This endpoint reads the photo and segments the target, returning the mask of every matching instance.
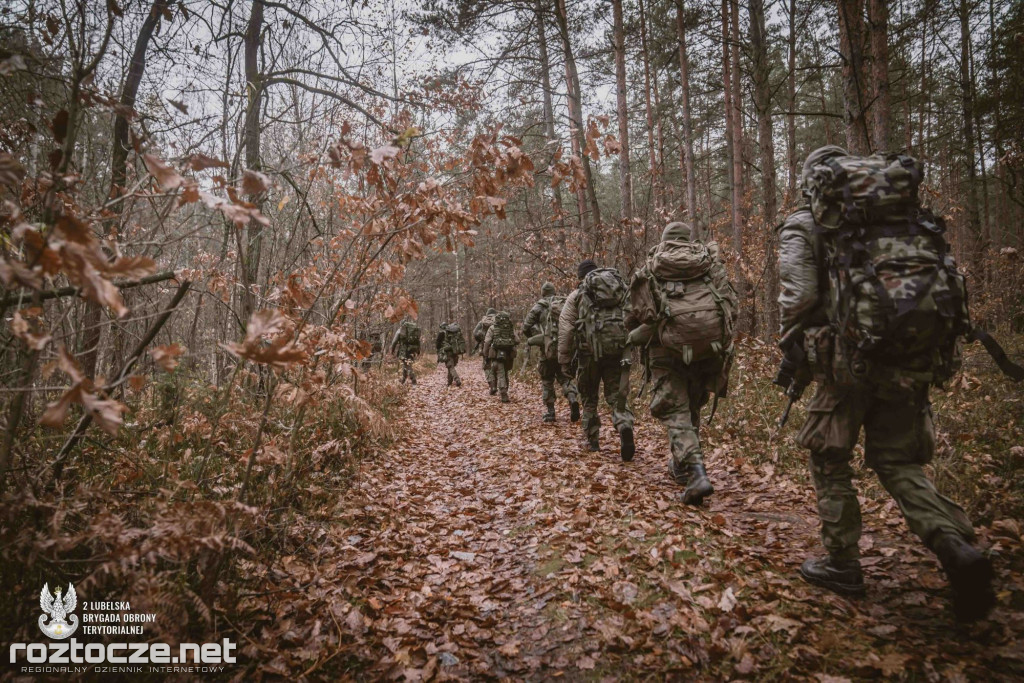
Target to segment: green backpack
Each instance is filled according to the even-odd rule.
[[[544,309],[540,323],[540,328],[543,341],[541,348],[545,359],[550,360],[557,359],[558,333],[558,325],[561,312],[565,302],[565,296],[553,296],[539,300]]]
[[[958,271],[945,238],[945,222],[921,208],[917,193],[922,175],[919,162],[905,155],[875,155],[867,157],[848,156],[828,159],[810,169],[807,185],[812,213],[823,236],[828,265],[829,295],[826,311],[850,362],[850,370],[855,376],[864,375],[871,360],[889,369],[913,368],[915,377],[939,384],[956,372],[956,340],[971,331],[965,279]]]
[[[421,331],[418,325],[410,321],[404,321],[402,325],[399,339],[401,344],[406,348],[407,352],[420,353],[420,345]]]
[[[500,350],[507,350],[515,347],[516,343],[513,324],[508,313],[504,311],[500,311],[495,315],[493,324],[490,328],[493,330],[492,335],[491,347]]]
[[[662,347],[678,354],[685,363],[728,355],[732,345],[734,312],[730,303],[713,283],[711,271],[715,261],[717,245],[710,247],[699,242],[679,241],[668,241],[659,244],[651,250],[646,266],[637,279],[637,284],[632,295],[634,310],[641,322],[657,326],[658,342]]]
[[[627,333],[624,320],[624,309],[629,289],[615,268],[599,268],[587,274],[580,286],[581,295],[578,301],[578,318],[576,324],[578,339],[584,351],[596,359],[621,356],[626,345]]]
[[[445,341],[451,352],[456,355],[461,355],[466,353],[466,341],[461,329],[457,323],[451,323],[447,325],[445,333]]]

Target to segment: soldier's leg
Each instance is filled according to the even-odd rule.
[[[496,367],[497,361],[492,359],[486,359],[484,367],[486,380],[489,386],[491,395],[495,395],[497,392],[497,384]]]
[[[688,477],[688,467],[692,465],[702,465],[703,461],[700,441],[692,419],[693,413],[690,406],[686,380],[680,373],[670,368],[652,364],[651,369],[650,412],[666,427],[670,450],[668,469],[671,477],[678,483],[686,485]]]
[[[582,424],[585,436],[591,450],[598,450],[598,443],[600,420],[597,410],[601,377],[597,363],[591,359],[585,358],[580,360],[578,375],[578,385],[582,406]]]
[[[602,372],[606,401],[610,407],[612,412],[613,425],[620,436],[620,454],[623,461],[631,461],[635,452],[635,446],[633,430],[634,422],[634,417],[628,404],[629,387],[628,366],[623,365],[619,359],[606,359],[602,364]]]
[[[416,374],[415,373],[413,364],[414,360],[411,358],[407,359],[409,376],[412,384],[415,385],[417,382]]]
[[[539,362],[538,367],[538,372],[541,379],[542,387],[542,399],[546,409],[544,417],[545,422],[555,422],[555,398],[556,398],[554,385],[555,377],[555,370],[552,366],[552,362],[547,359],[542,358]]]
[[[559,364],[555,360],[551,361],[557,383],[561,386],[563,395],[568,401],[570,405],[570,421],[575,422],[580,419],[579,395],[575,380],[564,373]]]
[[[446,363],[450,379],[454,382],[456,386],[461,386],[461,379],[457,371],[456,367],[458,363],[458,356],[452,356],[447,359]]]
[[[508,373],[511,366],[511,360],[507,359],[495,361],[493,364],[496,368],[497,375],[496,380],[502,402],[509,402],[508,390],[509,386],[508,379],[509,381]]]
[[[925,388],[915,397],[899,400],[876,400],[865,423],[865,453],[867,464],[876,471],[883,485],[898,503],[910,529],[937,555],[952,586],[954,612],[959,620],[971,621],[984,617],[995,603],[991,561],[970,544],[974,537],[973,528],[962,507],[939,493],[921,467],[933,457],[935,440],[931,410]]]
[[[817,499],[822,541],[828,555],[822,558],[810,558],[802,566],[800,572],[803,578],[811,583],[842,593],[859,594],[865,590],[859,560],[858,542],[861,534],[861,514],[856,490],[853,484],[852,453],[864,418],[865,406],[871,399],[860,390],[852,389],[841,392],[829,385],[819,385],[818,391],[808,407],[808,418],[797,437],[797,442],[810,450],[811,473]]]
[[[407,361],[403,356],[399,359],[401,370],[401,382],[403,385],[408,377],[408,366]]]

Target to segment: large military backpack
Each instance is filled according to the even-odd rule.
[[[599,268],[587,274],[580,286],[581,295],[578,301],[578,317],[576,325],[578,340],[584,351],[596,359],[607,357],[620,356],[625,347],[627,335],[624,320],[624,308],[628,292],[627,286],[615,268]]]
[[[544,358],[552,360],[557,359],[558,333],[558,325],[561,312],[565,302],[565,296],[552,296],[540,300],[543,310],[539,326],[543,341],[541,347]]]
[[[489,328],[494,324],[495,316],[497,314],[487,314],[479,321],[477,330],[479,330],[476,341],[482,344]]]
[[[500,311],[495,315],[492,327],[492,333],[491,347],[502,352],[516,347],[516,343],[513,324],[508,313],[504,311]]]
[[[466,354],[466,341],[460,326],[456,323],[449,323],[445,331],[445,342],[453,354],[458,355]]]
[[[723,357],[730,351],[733,337],[734,311],[724,292],[719,292],[712,278],[712,270],[717,254],[717,246],[687,241],[667,241],[659,244],[651,251],[645,268],[638,277],[631,295],[635,313],[641,322],[656,325],[659,345],[676,353],[686,364],[708,358]]]
[[[405,348],[407,352],[420,353],[420,345],[421,331],[419,326],[410,321],[404,321],[402,324],[399,338],[400,342]]]
[[[965,279],[958,271],[944,236],[945,222],[921,208],[917,191],[923,175],[918,161],[906,155],[875,155],[867,157],[843,156],[827,159],[810,169],[807,184],[811,210],[823,236],[828,265],[829,297],[825,310],[844,348],[854,376],[866,373],[869,361],[888,368],[913,367],[917,377],[939,383],[956,372],[956,338],[971,331]]]

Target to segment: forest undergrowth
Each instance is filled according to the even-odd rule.
[[[468,380],[461,392],[443,387],[443,371],[421,358],[419,386],[398,385],[392,361],[320,396],[303,397],[300,388],[258,373],[234,379],[274,398],[265,419],[250,395],[196,384],[184,371],[173,371],[127,403],[139,406],[113,441],[89,440],[56,478],[44,462],[15,463],[21,487],[4,495],[2,525],[16,531],[2,550],[0,575],[11,594],[29,596],[46,579],[72,583],[93,599],[129,600],[134,610],[158,613],[153,635],[175,640],[235,637],[246,665],[236,676],[305,675],[405,676],[552,675],[563,670],[585,678],[622,674],[633,649],[640,672],[705,669],[713,675],[811,673],[836,669],[865,676],[914,668],[927,675],[953,663],[886,645],[913,622],[892,627],[889,610],[900,600],[931,615],[943,615],[943,583],[934,563],[909,535],[894,504],[871,475],[859,478],[866,517],[866,566],[882,587],[862,606],[794,584],[794,566],[816,547],[816,524],[804,453],[792,441],[804,414],[799,404],[781,434],[775,425],[785,402],[770,380],[777,361],[774,350],[755,340],[741,342],[730,395],[702,436],[718,494],[704,511],[684,510],[664,474],[667,452],[662,428],[647,415],[645,395],[635,400],[640,467],[623,467],[608,448],[589,465],[574,427],[562,417],[555,433],[541,426],[539,392],[533,361],[522,362],[513,376],[513,407],[488,404],[476,356],[459,366]],[[984,638],[997,643],[1024,630],[1020,517],[1024,511],[1024,417],[1019,395],[973,347],[948,391],[934,394],[939,439],[932,472],[940,489],[965,506],[1007,580]],[[840,659],[845,651],[816,640],[840,613],[852,624],[872,622],[858,663]],[[1,618],[8,641],[21,641],[34,627],[36,606],[27,600],[7,602]],[[438,551],[461,538],[491,541],[489,569],[472,560],[480,551]],[[545,649],[527,641],[538,626],[563,630],[559,646]],[[996,665],[968,646],[955,665],[976,672]],[[435,612],[464,604],[469,628]],[[518,524],[506,510],[488,512],[486,503],[527,511]],[[431,588],[448,602],[424,609]],[[520,611],[524,598],[544,605],[534,614]],[[495,486],[508,488],[506,497],[486,492]],[[484,478],[477,491],[464,478]],[[818,603],[838,612],[826,619]]]

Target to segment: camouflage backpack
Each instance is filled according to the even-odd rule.
[[[624,309],[628,293],[627,286],[615,268],[599,268],[587,274],[580,286],[581,295],[578,302],[577,334],[583,350],[597,359],[608,357],[620,356],[626,345],[627,334],[624,321]]]
[[[447,325],[445,332],[445,342],[451,352],[456,355],[461,355],[466,353],[466,341],[460,326],[456,323],[451,323]]]
[[[560,315],[565,302],[565,297],[559,296],[554,296],[539,300],[544,309],[540,325],[540,333],[543,338],[542,351],[544,359],[553,360],[557,358],[558,334],[558,324]]]
[[[917,193],[922,175],[918,161],[904,155],[866,157],[843,156],[830,158],[811,168],[806,182],[812,213],[823,236],[828,265],[829,298],[825,309],[846,353],[851,372],[857,377],[865,374],[871,361],[900,374],[903,368],[913,368],[914,378],[940,383],[956,371],[956,339],[970,330],[965,279],[958,271],[944,236],[945,222],[921,208]]]
[[[491,347],[498,350],[508,350],[516,346],[513,324],[508,313],[504,311],[499,311],[495,316],[492,328],[492,336]]]
[[[478,322],[479,336],[476,341],[482,344],[488,330],[494,323],[496,314],[487,314]]]
[[[730,304],[713,283],[711,270],[716,257],[717,245],[708,246],[698,242],[680,241],[665,241],[651,249],[646,266],[637,276],[632,287],[631,296],[634,311],[641,322],[656,325],[659,345],[676,353],[686,364],[711,357],[724,357],[731,349],[733,333],[732,324],[735,316]]]
[[[421,331],[418,325],[410,321],[406,321],[402,323],[400,335],[400,342],[405,348],[407,352],[420,353],[420,343]]]

